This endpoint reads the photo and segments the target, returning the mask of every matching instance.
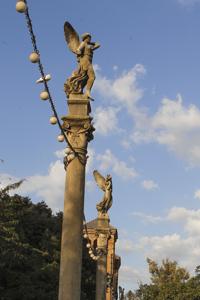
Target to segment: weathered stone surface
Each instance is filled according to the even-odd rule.
[[[117,229],[110,224],[110,220],[107,214],[103,214],[99,213],[97,218],[87,223],[87,232],[92,245],[94,248],[96,244],[98,248],[104,249],[104,255],[100,256],[100,257],[97,261],[96,286],[96,300],[113,300],[113,295],[117,296],[118,282],[118,271],[120,267],[121,262],[120,257],[115,254],[115,244],[117,240],[118,236]]]
[[[87,148],[88,142],[93,138],[93,134],[94,129],[91,123],[92,119],[89,115],[90,110],[89,101],[82,98],[82,95],[74,95],[68,100],[69,114],[61,119],[64,121],[62,126],[68,139],[70,144],[65,158],[66,178],[64,202],[64,208],[62,232],[61,253],[60,273],[59,290],[59,300],[80,300],[82,252],[82,240],[83,224],[84,202],[85,180],[85,167],[87,159]]]

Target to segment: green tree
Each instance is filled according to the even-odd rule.
[[[33,204],[29,198],[16,195],[10,197],[8,193],[12,185],[1,191],[0,196],[0,284],[0,300],[37,299],[57,299],[60,249],[60,230],[58,230],[58,225],[60,228],[62,219],[60,214],[54,216],[51,211],[44,202]]]
[[[82,268],[82,273],[81,292],[81,300],[93,300],[95,299],[96,285],[96,261],[92,260],[91,259],[89,255],[88,250],[86,246],[87,241],[84,238],[83,243],[83,249]]]
[[[187,291],[186,291],[190,298],[188,299],[196,300],[200,300],[200,266],[197,266],[195,270],[195,276],[194,276],[188,280],[187,285]]]
[[[185,268],[178,266],[177,261],[170,261],[169,259],[163,260],[160,266],[154,261],[148,258],[147,260],[149,267],[149,271],[151,276],[151,280],[150,284],[140,284],[139,289],[135,293],[136,299],[147,300],[200,300],[200,266],[196,270],[196,274],[194,277],[190,277],[189,273]]]
[[[0,300],[52,300],[57,299],[58,295],[59,268],[62,213],[53,215],[51,210],[43,201],[34,205],[29,198],[16,195],[10,197],[9,191],[19,186],[21,182],[13,184],[0,191]],[[88,255],[84,250],[83,257],[82,286],[82,294],[81,299],[94,299],[89,297],[95,289],[94,266],[89,259]]]
[[[124,299],[131,300],[137,300],[136,295],[130,290],[129,290],[125,297],[127,297]]]

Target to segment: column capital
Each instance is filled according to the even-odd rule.
[[[65,169],[71,161],[77,157],[82,164],[86,164],[87,160],[87,147],[88,143],[93,139],[93,133],[95,129],[92,122],[93,118],[89,115],[91,111],[90,102],[84,95],[80,94],[70,94],[69,100],[67,101],[69,110],[68,115],[64,116],[61,118],[63,122],[62,127],[66,135],[68,140],[71,147],[71,149],[69,145],[69,150],[67,154],[64,159]]]

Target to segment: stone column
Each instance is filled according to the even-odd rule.
[[[107,213],[98,212],[97,225],[97,234],[98,238],[97,239],[97,250],[100,254],[100,256],[98,260],[97,260],[96,281],[96,300],[106,300],[107,280],[107,264],[108,244],[108,240],[110,236],[109,217]]]
[[[100,232],[97,240],[97,244],[98,250],[101,254],[99,259],[97,261],[96,280],[96,300],[105,300],[106,298],[106,294],[107,274],[107,246],[108,234],[106,233],[102,233]]]
[[[92,133],[94,129],[91,123],[92,119],[89,115],[90,111],[90,104],[88,99],[84,98],[84,95],[77,94],[79,95],[72,94],[68,100],[69,114],[62,118],[63,122],[63,128],[73,149],[69,147],[64,161],[66,169],[65,195],[64,198],[64,209],[62,230],[61,253],[60,269],[59,290],[59,300],[80,300],[81,288],[82,246],[83,216],[84,206],[85,174],[85,168],[87,157],[87,147],[88,143],[93,137]]]

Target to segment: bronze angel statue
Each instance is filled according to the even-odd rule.
[[[105,179],[96,169],[93,173],[95,180],[100,189],[101,189],[104,191],[104,195],[102,201],[99,203],[98,203],[96,207],[98,212],[103,214],[107,214],[107,212],[110,208],[112,205],[112,177],[109,175],[105,176],[107,177]]]
[[[85,33],[81,36],[82,40],[80,43],[79,35],[69,22],[65,22],[64,26],[64,30],[65,38],[67,42],[69,48],[77,57],[78,67],[66,81],[64,85],[64,89],[68,98],[70,94],[83,94],[84,87],[86,87],[85,92],[85,96],[91,99],[91,89],[95,80],[95,74],[92,63],[93,55],[93,51],[100,47],[100,44],[91,42],[91,33]]]

